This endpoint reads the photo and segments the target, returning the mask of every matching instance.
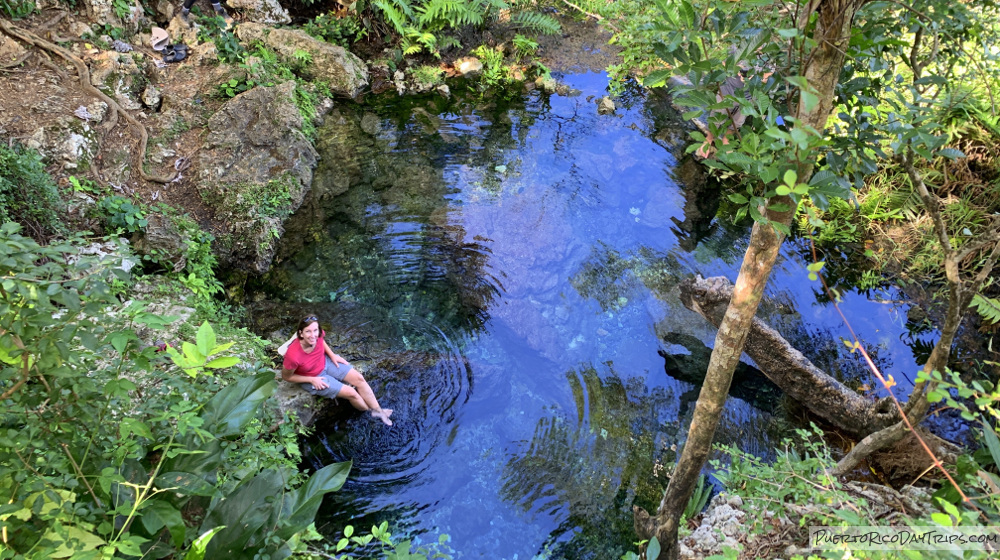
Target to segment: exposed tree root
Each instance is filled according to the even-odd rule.
[[[91,83],[89,70],[82,60],[66,49],[42,38],[29,31],[17,27],[0,17],[0,30],[28,44],[53,53],[72,63],[76,68],[81,86],[84,90],[108,104],[111,112],[109,116],[112,128],[117,122],[117,114],[122,114],[129,125],[136,129],[140,137],[140,145],[138,163],[135,167],[143,180],[163,184],[170,183],[176,176],[166,177],[155,176],[147,174],[143,168],[147,153],[148,133],[145,128],[113,99],[102,92]]]

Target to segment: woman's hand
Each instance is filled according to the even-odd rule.
[[[315,390],[322,390],[327,388],[330,386],[322,379],[318,377],[309,380]]]
[[[348,366],[349,362],[340,356],[336,354],[333,354],[332,358],[331,356],[331,361],[336,365],[342,364]]]

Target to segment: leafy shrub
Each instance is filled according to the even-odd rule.
[[[102,198],[98,203],[97,207],[105,221],[107,227],[120,232],[132,234],[144,230],[148,223],[145,210],[140,205],[133,203],[131,199],[118,195],[113,195]]]
[[[361,24],[356,14],[349,14],[345,17],[341,17],[331,11],[316,17],[303,26],[303,30],[312,36],[332,44],[347,48],[367,34],[366,29]]]
[[[35,10],[36,6],[34,0],[0,0],[0,13],[12,19],[22,19],[32,14]]]
[[[426,51],[438,56],[441,49],[460,45],[455,38],[445,35],[446,31],[470,25],[481,27],[498,17],[502,10],[510,10],[510,4],[502,0],[374,0],[371,5],[392,30],[400,37],[402,53],[406,55]],[[561,27],[554,18],[537,12],[521,11],[511,16],[509,22],[515,27],[541,33],[557,33]]]
[[[19,144],[9,147],[0,143],[0,222],[13,221],[19,222],[38,239],[64,230],[58,214],[63,205],[56,186],[49,175],[45,171],[41,156],[37,151],[25,148]]]
[[[224,354],[233,344],[217,342],[215,331],[206,322],[197,328],[193,342],[182,341],[163,352],[142,345],[135,328],[162,329],[168,321],[146,311],[140,302],[121,308],[109,288],[110,278],[127,279],[118,258],[77,256],[86,239],[79,237],[46,247],[20,235],[16,223],[0,226],[0,333],[0,491],[5,499],[0,524],[4,534],[3,557],[37,560],[53,558],[180,557],[191,546],[195,557],[247,559],[287,557],[293,537],[309,527],[325,493],[339,489],[351,465],[344,463],[330,465],[314,473],[304,485],[294,460],[295,437],[287,428],[274,435],[266,427],[278,422],[269,398],[275,388],[274,372],[264,369],[237,377],[224,373],[240,360]],[[77,255],[72,264],[67,262],[67,255]]]

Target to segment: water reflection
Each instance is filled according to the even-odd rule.
[[[334,111],[320,132],[322,161],[313,190],[289,227],[274,268],[251,295],[273,307],[315,305],[334,315],[353,308],[364,309],[361,363],[385,404],[396,410],[391,430],[349,412],[332,418],[308,444],[313,465],[352,458],[356,465],[344,489],[323,504],[323,530],[334,534],[349,516],[359,527],[390,519],[399,533],[448,533],[461,557],[530,558],[537,554],[575,558],[616,558],[631,542],[631,504],[653,508],[664,483],[657,465],[669,465],[682,442],[716,330],[678,301],[676,283],[690,274],[735,276],[746,242],[747,227],[713,219],[720,202],[712,184],[674,156],[682,137],[657,98],[602,117],[588,97],[604,95],[606,76],[590,74],[564,77],[581,94],[567,97],[534,94],[510,101],[467,98],[402,99],[396,107]],[[828,367],[839,366],[842,377],[864,379],[838,338],[844,335],[838,315],[815,297],[794,244],[780,258],[761,314]],[[774,390],[756,376],[749,360],[719,429],[719,438],[765,457],[789,426]],[[866,314],[860,331],[877,339],[899,335],[884,306],[872,306],[862,295],[848,296],[844,305]],[[878,357],[888,366],[907,364],[907,354],[887,345]]]

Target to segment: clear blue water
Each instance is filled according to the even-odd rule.
[[[663,103],[633,96],[613,115],[600,116],[589,97],[606,95],[607,76],[583,73],[560,78],[581,93],[571,96],[531,94],[512,101],[409,100],[394,108],[368,110],[365,141],[349,150],[322,152],[330,176],[355,168],[350,190],[326,202],[323,224],[313,224],[309,241],[289,249],[272,274],[271,296],[293,305],[316,302],[322,316],[338,302],[365,307],[384,319],[381,343],[414,356],[396,371],[367,370],[384,405],[396,409],[392,429],[358,416],[319,425],[308,446],[311,466],[349,459],[355,462],[348,484],[324,503],[320,530],[334,534],[351,518],[358,527],[388,519],[396,531],[431,541],[444,532],[461,558],[613,558],[631,546],[631,504],[653,508],[665,481],[660,468],[675,461],[699,387],[666,369],[664,354],[703,371],[716,331],[677,300],[676,281],[689,274],[736,276],[749,227],[714,219],[713,190],[695,193],[677,179],[683,145]],[[788,241],[772,277],[762,314],[827,370],[862,383],[871,381],[840,339],[849,335],[835,309],[818,297],[819,285],[807,279],[806,241]],[[904,387],[917,369],[905,326],[907,306],[895,295],[848,292],[841,305],[856,331]],[[730,398],[717,439],[767,457],[792,426],[775,395],[764,392],[757,398]],[[364,371],[372,356],[346,354]]]

